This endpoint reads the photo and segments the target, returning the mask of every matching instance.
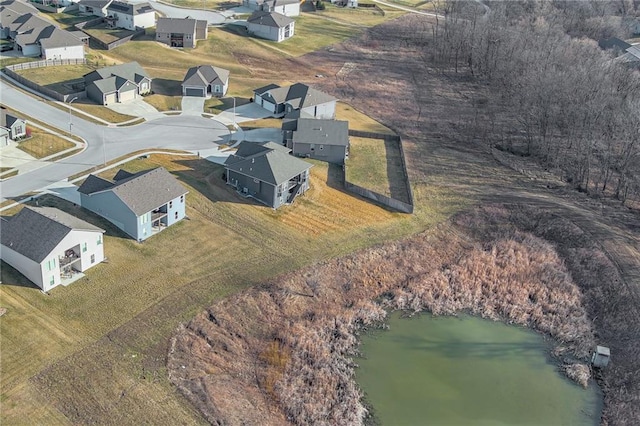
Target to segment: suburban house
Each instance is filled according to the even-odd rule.
[[[285,40],[293,36],[295,23],[291,18],[276,12],[256,11],[247,19],[249,34],[253,35],[257,37],[278,42]]]
[[[227,92],[229,80],[229,71],[221,68],[208,65],[202,65],[193,67],[188,70],[182,83],[182,90],[183,96],[196,96],[200,97],[217,96],[217,97],[224,96]]]
[[[332,96],[301,83],[297,83],[290,86],[283,87],[273,84],[263,87],[254,90],[254,102],[269,111],[275,117],[282,117],[295,111],[300,110],[300,116],[324,119],[334,119],[337,99]]]
[[[196,47],[197,40],[206,40],[208,32],[208,22],[205,20],[198,20],[191,18],[161,18],[157,19],[156,28],[156,41],[166,44],[172,47],[179,47],[192,48]]]
[[[105,19],[108,25],[114,28],[121,28],[133,31],[137,28],[147,28],[155,26],[155,11],[148,2],[134,4],[115,0],[106,7],[107,15]]]
[[[104,179],[91,174],[78,189],[82,207],[87,209],[105,218],[129,235],[138,241],[142,241],[181,220],[185,217],[185,198],[188,191],[165,169],[161,167],[132,174],[120,169],[112,181]]]
[[[283,205],[291,204],[297,196],[302,194],[309,189],[309,172],[312,165],[289,155],[290,150],[282,145],[272,142],[261,143],[244,141],[239,144],[236,153],[229,156],[225,162],[226,175],[226,182],[237,189],[243,196],[251,197],[275,209]]]
[[[617,54],[624,52],[632,45],[616,37],[611,37],[609,38],[600,39],[598,42],[599,47],[604,50],[613,50]]]
[[[104,260],[103,239],[104,230],[57,209],[49,207],[26,207],[9,219],[0,221],[2,229],[0,236],[0,256],[3,261],[10,265],[43,290],[48,291],[61,284],[67,285],[81,277],[83,272]]]
[[[121,103],[132,100],[151,91],[151,79],[144,69],[136,62],[132,62],[123,64],[107,67],[96,70],[84,75],[84,79],[87,97],[92,100],[102,105],[110,105],[114,103]]]
[[[61,29],[39,16],[37,11],[18,12],[7,6],[0,6],[0,34],[3,39],[10,39],[14,41],[14,50],[20,51],[23,56],[36,57],[41,57],[48,60],[61,59],[84,59],[84,42],[69,32]],[[18,6],[19,2],[13,2],[12,6],[22,10],[30,10],[24,6]]]
[[[7,111],[4,107],[0,107],[0,127],[5,130],[4,134],[6,134],[7,138],[11,140],[16,140],[26,136],[26,120],[25,120],[14,115]],[[6,140],[0,145],[5,145],[10,141]]]
[[[349,145],[348,122],[344,121],[319,119],[300,118],[295,121],[295,129],[285,131],[285,140],[287,147],[292,149],[293,155],[311,158],[337,164],[344,164],[349,152]]]
[[[85,15],[91,15],[101,17],[107,17],[108,13],[107,9],[113,0],[80,0],[78,3],[79,13]]]
[[[243,0],[243,6],[255,11],[275,12],[288,17],[300,16],[300,0]]]

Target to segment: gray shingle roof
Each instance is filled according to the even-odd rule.
[[[42,47],[46,49],[53,48],[62,47],[66,47],[84,45],[84,43],[77,37],[70,32],[56,28],[55,28],[46,36],[42,33],[39,40]]]
[[[338,100],[334,97],[321,91],[312,88],[305,84],[301,83],[296,83],[286,87],[276,87],[264,90],[264,88],[254,90],[254,92],[259,95],[263,94],[263,98],[271,100],[278,104],[287,103],[291,104],[294,108],[298,109]]]
[[[103,190],[113,186],[113,182],[107,180],[95,175],[90,174],[80,186],[77,191],[83,194],[89,194]]]
[[[104,232],[104,230],[55,208],[47,207],[26,207],[9,220],[1,222],[0,240],[3,245],[38,263],[42,262],[65,237],[73,230]]]
[[[347,146],[349,143],[348,128],[348,121],[316,119],[310,119],[300,118],[297,123],[297,130],[293,132],[293,143],[305,143],[325,145],[332,145]]]
[[[196,30],[196,26],[197,20],[193,18],[167,18],[161,17],[157,19],[156,28],[156,33],[174,33],[191,34],[195,34]]]
[[[110,182],[110,187],[94,190],[93,186],[99,187],[102,183],[95,181],[87,184],[87,187],[83,188],[84,184],[78,190],[85,194],[90,195],[106,191],[111,191],[137,216],[147,213],[188,192],[166,169],[159,167],[159,168],[143,171],[115,182]]]
[[[283,28],[295,21],[294,20],[284,15],[275,12],[255,11],[247,20],[248,23],[257,25],[261,25],[270,27]]]
[[[136,62],[131,62],[127,63],[101,68],[85,75],[85,77],[96,72],[101,78],[107,78],[111,76],[118,76],[124,78],[137,84],[144,78],[150,78],[146,71]]]
[[[111,0],[80,0],[77,4],[101,9],[108,5],[113,1]]]
[[[225,162],[225,166],[228,170],[232,170],[273,185],[279,185],[287,181],[311,168],[311,164],[292,156],[287,153],[289,150],[279,145],[282,149],[277,148],[277,144],[271,142],[265,144],[243,141],[239,146],[235,155],[231,155]],[[239,156],[238,152],[245,154],[255,151],[259,151],[246,157]],[[257,146],[247,148],[242,145],[256,145]],[[261,144],[263,149],[257,149]]]
[[[32,13],[38,13],[38,9],[28,3],[24,1],[14,0],[4,0],[0,2],[0,10],[4,11],[5,9],[9,9],[19,14]]]
[[[211,84],[217,84],[224,85],[228,83],[229,75],[229,71],[225,69],[208,65],[200,65],[189,69],[186,74],[182,84],[184,85],[206,87]]]

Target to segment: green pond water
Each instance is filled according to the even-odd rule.
[[[598,390],[594,384],[585,390],[562,376],[548,357],[549,345],[541,336],[529,330],[468,316],[454,317],[435,317],[425,314],[409,318],[401,318],[398,312],[389,317],[390,329],[377,331],[363,336],[361,350],[364,356],[356,361],[360,367],[356,370],[357,379],[375,413],[376,419],[383,425],[393,426],[414,425],[526,425],[545,426],[564,425],[589,426],[598,424],[601,407],[601,398]]]

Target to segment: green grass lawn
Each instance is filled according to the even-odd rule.
[[[327,184],[332,171],[326,164],[315,162],[312,171],[312,189],[290,206],[275,211],[239,196],[221,180],[222,167],[197,158],[155,156],[124,165],[130,172],[161,165],[173,172],[188,187],[187,214],[189,218],[140,244],[125,237],[109,223],[86,211],[55,198],[40,199],[40,205],[55,205],[107,230],[104,249],[109,262],[90,269],[86,277],[68,287],[57,288],[46,295],[29,286],[25,279],[3,264],[0,292],[3,307],[9,308],[0,323],[0,344],[11,351],[3,351],[1,378],[4,422],[20,425],[27,417],[30,423],[86,423],[90,418],[97,423],[134,424],[142,418],[150,424],[200,424],[203,419],[178,396],[166,377],[163,361],[169,338],[177,325],[217,299],[273,276],[319,260],[348,253],[355,249],[417,231],[426,224],[443,220],[440,212],[412,216],[393,213]]]
[[[82,86],[76,86],[83,82],[82,77],[96,68],[92,66],[79,64],[80,65],[63,65],[52,67],[42,67],[15,71],[20,75],[29,80],[62,94],[68,94],[80,92]]]
[[[398,199],[405,202],[409,202],[406,185],[404,181],[400,151],[396,142],[357,137],[351,136],[350,143],[349,159],[347,160],[345,178],[349,182],[386,196]]]
[[[18,143],[18,148],[32,156],[38,159],[47,157],[54,154],[58,153],[73,147],[74,144],[58,136],[38,128],[30,126],[31,132],[31,138]]]

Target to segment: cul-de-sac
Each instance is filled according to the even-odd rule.
[[[0,0],[0,423],[8,425],[482,425],[636,425],[640,419],[640,10],[639,1],[442,0]]]

